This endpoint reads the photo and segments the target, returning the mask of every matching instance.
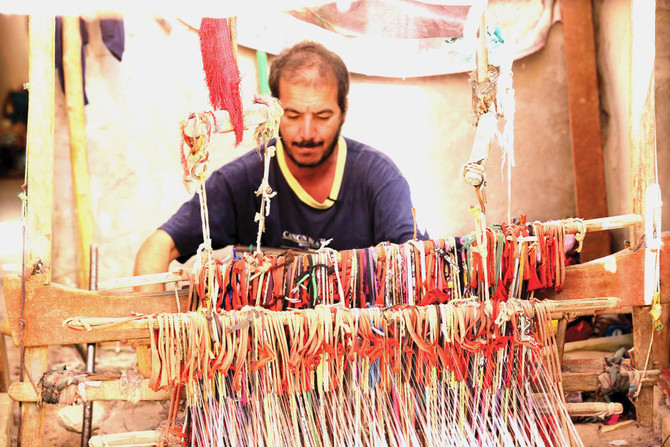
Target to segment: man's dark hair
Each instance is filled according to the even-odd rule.
[[[313,82],[313,79],[301,75],[307,71],[316,71],[320,79],[325,79],[331,75],[335,78],[338,88],[338,105],[342,113],[346,112],[347,106],[347,97],[349,90],[349,72],[342,59],[336,54],[317,42],[309,41],[303,41],[281,52],[272,63],[269,76],[269,84],[272,96],[279,98],[279,82],[282,77],[293,82]]]

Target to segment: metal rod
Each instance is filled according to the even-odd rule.
[[[88,447],[92,432],[93,401],[89,401],[84,404],[82,427],[81,447]],[[89,290],[97,290],[98,264],[98,248],[96,244],[91,244],[90,249],[89,284]],[[87,346],[87,353],[86,360],[87,372],[94,373],[95,369],[96,343],[89,343]]]

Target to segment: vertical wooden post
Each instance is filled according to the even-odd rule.
[[[557,348],[558,352],[559,362],[562,366],[563,361],[565,345],[566,334],[567,330],[568,318],[565,316],[559,319],[557,324],[556,339]]]
[[[655,132],[655,79],[654,75],[655,55],[655,10],[656,2],[652,0],[631,0],[631,24],[630,85],[629,135],[630,139],[630,198],[630,212],[645,216],[645,199],[647,187],[656,181],[655,176],[656,165],[655,152],[656,147]],[[639,370],[644,369],[651,340],[652,328],[648,305],[633,308],[632,316],[634,331],[635,362],[634,367]],[[637,420],[641,426],[651,426],[653,421],[653,388],[643,388],[636,403]],[[644,223],[631,228],[630,237],[631,246],[636,249],[643,243]],[[652,368],[655,360],[653,354],[648,361],[648,368]],[[664,342],[657,337],[653,344]],[[667,339],[667,328],[664,335]]]
[[[51,16],[31,16],[29,20],[29,50],[30,54],[29,77],[29,103],[27,128],[26,169],[27,198],[26,219],[27,232],[26,239],[26,280],[45,284],[50,284],[51,274],[52,226],[53,204],[54,152],[54,44],[55,19]],[[24,403],[22,410],[22,416],[20,441],[22,446],[43,446],[44,408],[32,403]],[[47,368],[47,346],[26,348],[24,357],[26,374],[32,382],[37,383]],[[31,331],[30,325],[25,325],[25,332]]]
[[[82,80],[81,49],[82,44],[78,17],[63,17],[63,61],[66,107],[68,123],[73,190],[76,239],[77,263],[77,286],[82,289],[89,289],[90,248],[94,241],[94,224],[90,192],[90,179],[87,159],[85,117],[83,84]]]
[[[600,117],[599,92],[596,66],[595,41],[592,19],[592,6],[590,1],[576,0],[563,0],[561,9],[564,32],[566,75],[568,94],[568,106],[575,189],[576,213],[578,217],[586,219],[596,218],[608,215]],[[585,240],[582,252],[582,262],[611,254],[611,237],[609,232],[596,232],[588,235]]]

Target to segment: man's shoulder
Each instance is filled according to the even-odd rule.
[[[263,169],[263,163],[262,158],[255,149],[250,149],[232,160],[224,164],[213,171],[213,175],[233,175],[254,174]]]
[[[397,166],[393,160],[388,155],[381,151],[366,144],[350,138],[344,137],[347,144],[348,164],[348,165],[361,168],[369,167],[378,169],[382,167],[387,167],[393,170],[398,170]]]
[[[386,156],[382,152],[366,144],[348,137],[343,137],[347,145],[347,152],[355,154],[361,154],[374,157],[379,156]]]

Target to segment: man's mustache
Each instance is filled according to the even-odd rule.
[[[301,141],[298,141],[293,143],[294,146],[304,148],[314,148],[320,146],[324,145],[323,144],[322,142],[318,142],[314,140],[305,140]]]

